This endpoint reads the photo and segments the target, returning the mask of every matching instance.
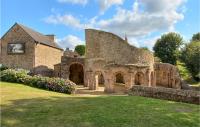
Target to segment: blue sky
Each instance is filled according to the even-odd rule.
[[[108,31],[117,34],[123,38],[126,33],[130,44],[140,47],[146,46],[151,49],[155,42],[162,34],[173,31],[181,34],[186,41],[190,39],[194,33],[200,32],[200,0],[1,0],[1,36],[16,22],[24,25],[44,34],[55,34],[57,38],[57,43],[64,48],[68,47],[72,49],[78,44],[84,44],[85,39],[84,30],[86,28],[93,28]]]

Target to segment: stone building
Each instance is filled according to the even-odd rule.
[[[61,57],[63,53],[63,49],[58,46],[55,42],[55,36],[53,35],[44,35],[18,23],[16,23],[2,36],[1,41],[0,63],[12,68],[21,68],[29,70],[32,70],[34,73],[39,74],[46,75],[50,76],[51,75],[54,68],[54,64],[57,64],[61,62]]]
[[[134,85],[139,85],[153,87],[159,86],[164,87],[177,88],[181,88],[181,80],[178,72],[175,66],[171,65],[172,64],[158,63],[154,62],[154,58],[153,54],[149,51],[144,50],[133,46],[129,44],[125,37],[125,40],[111,33],[98,30],[90,29],[85,29],[86,47],[86,51],[85,58],[78,56],[69,56],[63,55],[61,59],[61,63],[54,66],[56,76],[72,80],[73,81],[78,84],[83,84],[88,87],[92,90],[96,90],[100,86],[104,86],[106,92],[125,92]],[[64,54],[69,54],[68,52]]]

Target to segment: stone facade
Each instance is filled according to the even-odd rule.
[[[61,57],[63,52],[62,51],[55,48],[50,47],[45,45],[39,44],[38,43],[35,47],[35,67],[42,66],[44,65],[48,67],[49,68],[54,69],[54,65],[60,63],[61,61]]]
[[[28,70],[33,68],[34,67],[34,63],[35,53],[34,55],[35,50],[35,46],[34,39],[33,39],[18,25],[14,25],[1,39],[1,48],[0,63],[4,64],[7,66],[15,68],[21,68],[28,69]],[[17,43],[20,42],[25,43],[25,52],[26,53],[17,55],[13,54],[13,55],[8,54],[7,49],[8,43]]]
[[[155,86],[164,87],[175,88],[180,89],[181,85],[180,77],[177,70],[175,66],[169,64],[157,63],[154,62],[154,57],[152,52],[141,49],[130,45],[126,38],[125,40],[111,33],[98,30],[86,29],[85,33],[86,43],[86,51],[85,58],[80,57],[68,56],[62,56],[61,63],[54,66],[55,72],[57,76],[68,79],[72,78],[69,75],[80,75],[78,67],[83,68],[84,74],[81,72],[84,76],[84,86],[90,87],[88,89],[94,90],[98,89],[103,84],[106,92],[126,92],[135,85],[138,85],[150,87],[157,87]],[[81,65],[74,68],[71,65],[76,64]],[[78,79],[70,79],[72,80],[80,80]],[[69,54],[68,52],[64,54]],[[78,71],[76,74],[74,72]]]
[[[178,69],[174,66],[170,64],[166,63],[155,63],[154,65],[154,69],[156,73],[156,85],[158,86],[170,88],[176,88],[180,89],[181,87],[181,80],[180,76],[178,72]]]
[[[60,63],[62,54],[63,52],[61,48],[57,47],[54,41],[54,37],[51,35],[46,36],[39,33],[33,30],[17,23],[12,27],[8,31],[1,39],[1,48],[0,63],[5,65],[11,68],[21,68],[29,70],[32,70],[34,73],[39,74],[48,73],[48,75],[53,72],[54,64],[56,64]],[[11,43],[24,43],[25,45],[25,52],[21,54],[9,54],[7,50],[8,50],[8,44]]]
[[[81,58],[78,54],[67,49],[64,53],[64,54],[61,58],[61,63],[54,65],[54,72],[56,77],[60,77],[62,78],[69,79],[77,84],[84,84],[84,58]]]

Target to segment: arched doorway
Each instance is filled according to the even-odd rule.
[[[141,72],[137,72],[135,76],[135,85],[140,85],[144,84],[144,74]]]
[[[121,73],[117,73],[115,76],[116,80],[115,82],[117,83],[121,83],[124,84],[125,82],[124,83],[124,78],[122,74]]]
[[[95,73],[95,86],[94,86],[96,90],[100,91],[104,91],[105,84],[104,86],[104,84],[105,80],[104,82],[104,77],[102,73],[103,72],[98,71],[96,72]]]
[[[78,85],[85,83],[84,82],[84,75],[83,66],[81,64],[75,63],[71,65],[70,64],[69,73],[70,71],[69,79]]]
[[[103,75],[101,72],[98,76],[98,80],[99,86],[104,86],[104,81],[105,83]]]

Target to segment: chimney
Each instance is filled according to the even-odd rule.
[[[51,34],[52,35],[46,35],[51,41],[55,42],[55,35]]]

